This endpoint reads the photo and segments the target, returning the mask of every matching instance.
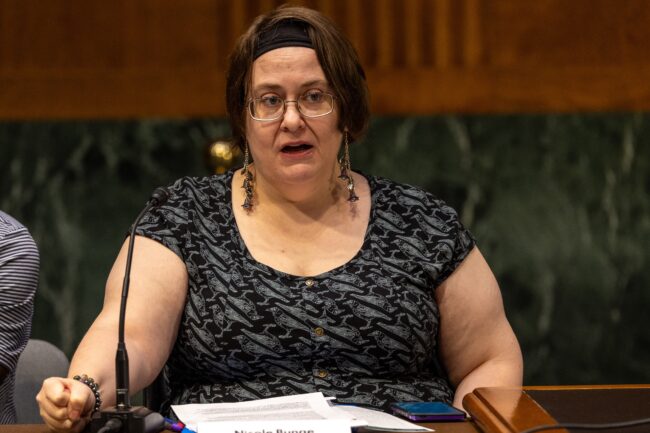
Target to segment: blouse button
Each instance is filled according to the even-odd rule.
[[[321,378],[326,378],[328,376],[328,372],[325,370],[321,370],[323,369],[319,370],[318,369],[317,376]]]
[[[305,283],[307,286],[308,287],[312,287],[315,283],[316,282],[312,279],[307,279],[305,282]]]
[[[325,334],[325,330],[321,327],[318,327],[314,329],[314,333],[317,334],[315,335],[320,337],[323,336]]]

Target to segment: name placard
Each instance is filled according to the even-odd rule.
[[[197,433],[350,433],[351,430],[350,421],[342,419],[330,419],[328,420],[288,420],[284,421],[280,420],[256,421],[218,421],[198,422]]]

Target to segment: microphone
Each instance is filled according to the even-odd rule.
[[[124,333],[126,306],[130,281],[130,275],[135,235],[135,231],[144,215],[151,209],[165,203],[169,197],[169,193],[164,187],[159,187],[153,193],[145,208],[139,214],[131,227],[127,258],[122,290],[120,309],[118,343],[115,362],[116,398],[116,405],[112,407],[94,413],[90,423],[90,432],[95,433],[144,433],[159,432],[164,429],[164,419],[161,414],[152,411],[142,406],[132,407],[130,402],[129,389],[129,371],[128,356],[125,342]]]

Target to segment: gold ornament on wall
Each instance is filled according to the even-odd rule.
[[[221,174],[226,172],[240,162],[241,158],[241,153],[238,147],[233,144],[231,139],[221,138],[207,144],[205,154],[206,164],[209,170],[213,174]]]

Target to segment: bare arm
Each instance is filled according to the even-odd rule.
[[[134,249],[129,294],[126,312],[125,338],[129,359],[130,391],[136,392],[151,383],[163,366],[171,351],[175,341],[187,293],[188,278],[185,266],[178,256],[158,242],[137,235]],[[86,417],[94,403],[94,397],[85,385],[69,379],[77,374],[87,374],[98,382],[104,406],[115,405],[115,358],[122,287],[128,243],[128,239],[123,245],[110,273],[107,282],[103,308],[79,345],[71,362],[68,379],[49,379],[45,381],[38,398],[43,418],[50,427],[58,431],[78,431],[81,427],[77,419]]]
[[[447,369],[452,385],[456,387],[454,406],[462,409],[462,398],[477,387],[494,386],[522,386],[523,362],[520,348],[515,335],[505,315],[500,289],[492,272],[478,249],[474,248],[452,275],[437,289],[436,295],[440,310],[441,321],[440,328],[440,344],[442,359]]]

